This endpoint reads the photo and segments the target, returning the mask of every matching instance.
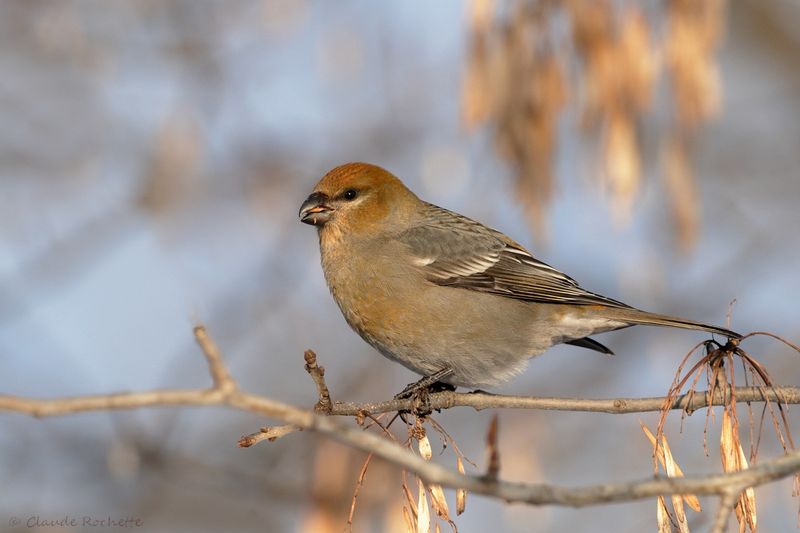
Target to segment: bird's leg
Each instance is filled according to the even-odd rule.
[[[411,425],[405,415],[412,413],[418,418],[425,418],[433,412],[430,406],[430,394],[445,391],[455,391],[456,386],[437,380],[435,375],[440,375],[447,376],[442,370],[433,375],[425,378],[409,385],[399,394],[395,396],[395,399],[400,399],[401,395],[408,395],[402,397],[413,399],[411,409],[398,411],[400,417],[407,425]]]
[[[412,412],[416,417],[424,417],[431,414],[432,410],[429,406],[428,397],[429,393],[445,391],[454,391],[456,387],[450,384],[442,382],[441,380],[451,375],[454,371],[449,367],[445,367],[440,370],[415,382],[408,385],[398,394],[394,396],[394,400],[414,399],[411,409],[398,411],[398,414],[406,424],[410,424],[405,415]]]
[[[455,390],[455,386],[440,381],[451,375],[454,371],[449,367],[445,367],[434,373],[406,386],[399,394],[395,395],[394,399],[407,399],[417,395],[420,391],[437,392],[447,390]]]

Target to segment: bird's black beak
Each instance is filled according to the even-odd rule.
[[[333,208],[325,203],[329,200],[328,196],[320,192],[314,192],[304,201],[300,208],[299,214],[300,220],[304,223],[317,226],[322,226],[329,220],[333,212]]]

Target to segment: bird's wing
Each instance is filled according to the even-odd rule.
[[[525,249],[501,233],[468,218],[429,204],[422,223],[402,233],[398,238],[410,248],[414,263],[428,280],[439,285],[454,287],[495,294],[520,300],[550,303],[588,305],[603,305],[628,308],[626,304],[582,289],[573,279],[554,268],[536,259]]]

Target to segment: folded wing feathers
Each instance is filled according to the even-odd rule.
[[[416,262],[430,281],[436,284],[492,293],[522,300],[552,303],[599,304],[617,307],[629,307],[625,304],[584,290],[573,279],[547,264],[538,260],[502,234],[468,218],[430,204],[426,223],[400,236],[419,258]]]

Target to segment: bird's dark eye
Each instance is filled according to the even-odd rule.
[[[348,189],[344,191],[343,195],[342,195],[344,199],[349,201],[353,200],[357,197],[358,193],[357,190],[353,189]]]

